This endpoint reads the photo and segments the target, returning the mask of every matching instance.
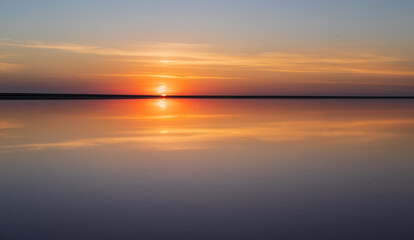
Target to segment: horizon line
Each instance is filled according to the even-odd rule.
[[[121,94],[87,94],[65,93],[0,93],[0,100],[82,100],[82,99],[86,100],[91,99],[91,100],[108,99],[152,99],[156,98],[191,99],[414,99],[414,96],[392,96],[376,95],[368,96],[354,95],[356,96],[348,95],[232,95],[169,95],[165,96],[159,95],[143,95]]]

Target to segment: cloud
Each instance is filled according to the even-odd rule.
[[[109,48],[91,45],[83,45],[71,43],[47,43],[36,41],[24,41],[0,40],[0,46],[56,50],[80,54],[111,56],[118,57],[112,61],[121,61],[153,66],[161,66],[173,69],[185,67],[190,68],[204,68],[208,67],[215,68],[222,67],[226,70],[246,70],[269,72],[312,73],[341,73],[364,74],[389,75],[414,76],[414,65],[413,60],[379,54],[375,50],[361,49],[299,49],[288,51],[273,51],[250,54],[218,51],[211,45],[175,43],[143,43],[132,46],[128,49]],[[232,77],[210,76],[198,76],[182,74],[167,74],[161,75],[157,72],[141,73],[133,73],[108,73],[101,76],[105,76],[145,77],[178,78],[195,78],[226,79]],[[14,66],[6,65],[2,68],[10,69]]]
[[[21,41],[1,40],[0,38],[0,46],[18,47],[23,48],[46,49],[63,51],[81,54],[103,55],[114,56],[144,57],[152,57],[157,58],[168,57],[167,51],[171,53],[175,53],[170,49],[176,49],[173,51],[190,52],[188,51],[194,52],[194,48],[203,48],[205,45],[195,44],[171,43],[157,43],[149,44],[147,43],[133,46],[132,49],[127,50],[125,49],[111,48],[107,48],[98,46],[90,45],[83,45],[72,43],[62,42],[64,43],[47,43],[39,41]],[[186,56],[188,54],[183,54]]]
[[[1,59],[6,59],[17,56],[18,55],[8,54],[4,54],[0,53],[0,73],[11,73],[16,72],[22,69],[23,67],[23,65],[21,64],[10,63],[2,62]]]
[[[23,66],[19,64],[15,64],[0,62],[0,73],[11,73],[19,71],[22,67]]]
[[[169,75],[163,74],[165,75],[146,73],[114,73],[112,74],[91,74],[91,76],[110,77],[126,77],[128,78],[132,77],[143,78],[157,78],[178,79],[208,79],[212,80],[214,79],[219,80],[223,80],[234,79],[232,80],[239,79],[244,79],[246,78],[236,77],[229,77],[210,75]]]

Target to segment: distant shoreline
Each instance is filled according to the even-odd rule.
[[[121,99],[160,99],[164,98],[175,99],[414,99],[414,96],[319,96],[303,95],[297,96],[275,95],[202,95],[170,95],[166,97],[162,97],[161,95],[132,95],[110,94],[65,94],[43,93],[0,93],[0,100],[88,100]]]

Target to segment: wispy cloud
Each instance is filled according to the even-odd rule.
[[[245,78],[237,77],[227,77],[223,76],[207,75],[172,75],[162,74],[140,73],[115,73],[111,74],[91,74],[92,76],[109,77],[125,77],[129,78],[133,77],[140,78],[156,78],[177,79],[215,79],[219,80],[234,79],[243,79]]]
[[[255,71],[274,72],[311,73],[344,73],[390,75],[414,76],[414,62],[410,59],[380,54],[374,50],[364,49],[299,49],[288,51],[276,51],[251,54],[239,53],[233,53],[218,51],[212,45],[173,43],[143,43],[132,46],[128,49],[110,48],[98,46],[69,43],[48,43],[36,41],[17,41],[0,39],[0,46],[56,50],[80,54],[104,55],[117,57],[112,61],[122,61],[153,65],[160,64],[173,69],[179,67],[201,68],[206,67],[223,67],[227,70],[235,70],[246,69]],[[155,72],[139,73],[107,73],[100,76],[147,77],[176,78],[198,78],[225,79],[230,77],[224,76],[202,76],[182,74],[160,74]],[[10,65],[2,67],[12,69]]]
[[[22,69],[24,65],[20,64],[12,63],[2,62],[10,58],[15,57],[18,55],[10,54],[5,54],[0,53],[0,73],[9,73],[16,72]],[[3,59],[3,61],[1,60]]]
[[[46,49],[63,51],[81,54],[103,55],[116,56],[145,57],[155,57],[159,58],[168,57],[169,54],[173,54],[177,51],[181,52],[183,56],[190,56],[190,52],[194,52],[196,48],[203,48],[205,45],[195,44],[169,43],[153,43],[151,44],[145,43],[133,46],[129,49],[109,48],[91,45],[83,45],[72,43],[62,42],[64,43],[47,43],[39,41],[23,41],[1,40],[0,38],[0,46],[18,47],[23,48]],[[170,50],[174,48],[174,51]]]

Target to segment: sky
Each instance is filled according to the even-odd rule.
[[[120,0],[116,1],[94,0],[52,1],[0,0],[0,92],[107,93],[136,94],[234,94],[261,95],[267,94],[284,95],[414,95],[414,0],[369,0],[361,1],[295,0],[285,1],[271,0],[212,0],[208,1],[190,0]]]

